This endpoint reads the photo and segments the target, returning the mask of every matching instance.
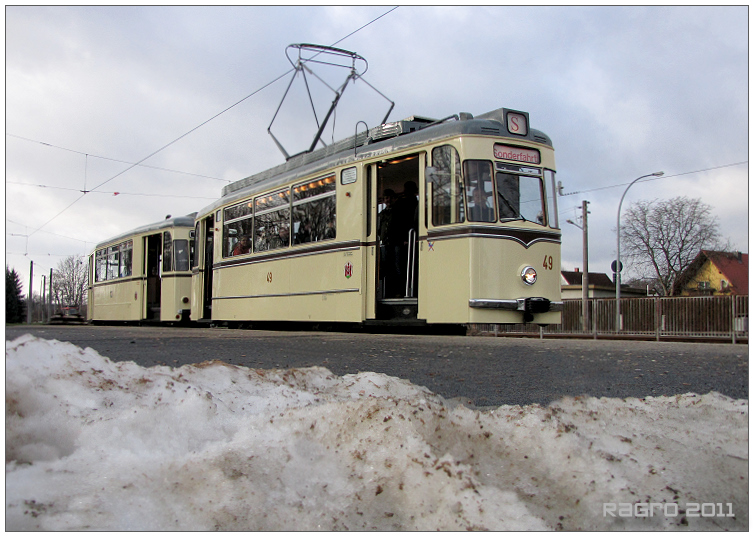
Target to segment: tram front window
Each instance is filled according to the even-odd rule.
[[[483,222],[495,222],[494,196],[492,177],[492,163],[488,161],[482,161],[468,160],[464,162],[464,174],[466,186],[467,215],[468,221]]]
[[[542,183],[541,178],[498,172],[496,176],[498,195],[498,208],[501,221],[521,219],[543,225],[545,224],[542,190]]]

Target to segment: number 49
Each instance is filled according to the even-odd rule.
[[[545,256],[544,259],[543,264],[543,268],[546,270],[552,270],[553,268],[553,260],[552,256]]]

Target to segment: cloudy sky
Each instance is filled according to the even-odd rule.
[[[629,181],[661,169],[665,177],[632,186],[623,205],[642,199],[668,199],[682,194],[712,205],[723,235],[748,253],[748,7],[397,7],[223,7],[6,7],[6,263],[28,280],[29,260],[35,263],[35,289],[65,255],[87,255],[96,243],[138,226],[200,209],[219,197],[222,186],[285,161],[266,131],[290,80],[286,46],[293,43],[333,44],[358,53],[370,63],[365,79],[396,104],[389,120],[418,115],[440,118],[459,112],[478,114],[502,107],[528,111],[533,127],[546,132],[554,142],[558,172],[566,195],[558,199],[563,230],[562,265],[567,271],[582,265],[582,231],[564,221],[579,218],[582,199],[590,201],[590,271],[609,272],[614,255],[617,204]],[[387,111],[388,102],[365,85],[348,87],[329,138],[352,136],[357,119],[376,126]],[[272,129],[291,154],[307,147],[314,133],[300,79],[294,85]],[[318,91],[320,107],[326,109],[332,96]],[[341,74],[327,72],[326,82],[339,83]],[[305,118],[294,130],[293,118]]]

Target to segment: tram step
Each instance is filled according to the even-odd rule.
[[[377,303],[376,312],[378,320],[401,320],[405,321],[409,320],[416,319],[418,314],[418,300],[415,298],[396,298],[392,299],[385,299]]]

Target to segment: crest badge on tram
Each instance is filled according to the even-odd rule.
[[[353,266],[349,261],[347,264],[346,262],[344,269],[344,273],[346,278],[351,278],[353,274]]]

